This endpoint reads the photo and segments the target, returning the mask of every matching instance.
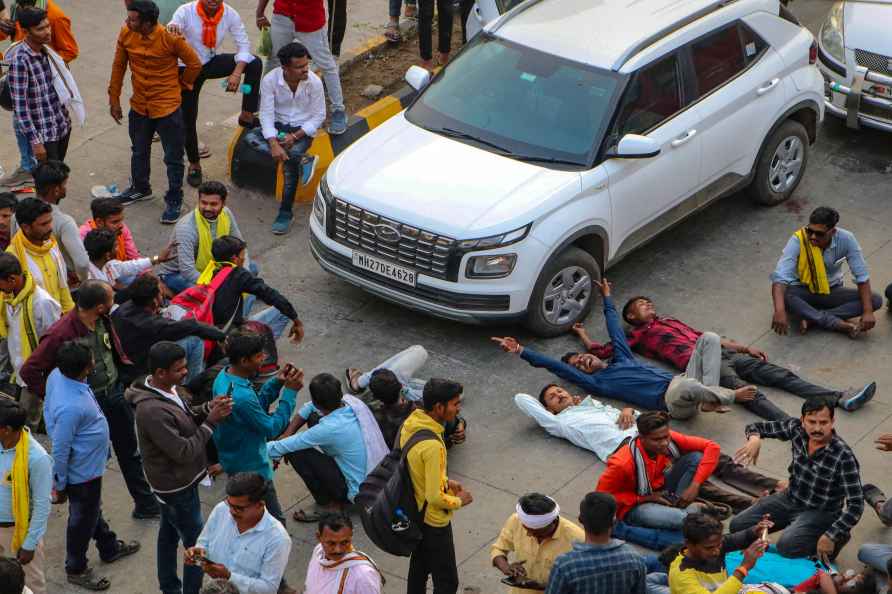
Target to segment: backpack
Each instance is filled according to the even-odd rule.
[[[216,292],[234,270],[234,266],[225,266],[216,273],[209,285],[195,285],[184,290],[173,298],[168,310],[174,319],[192,319],[210,325],[214,325],[213,308]],[[215,346],[214,341],[204,340],[204,355],[206,360]],[[222,330],[226,332],[235,316],[235,312],[233,316]]]
[[[397,445],[363,481],[354,500],[360,508],[360,515],[365,532],[375,545],[386,552],[399,556],[410,556],[422,539],[421,526],[427,506],[426,500],[420,512],[417,506],[412,482],[409,473],[407,457],[413,447],[423,441],[439,439],[432,430],[422,429],[413,434],[402,449]]]

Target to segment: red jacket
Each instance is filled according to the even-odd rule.
[[[612,494],[617,501],[617,518],[622,519],[635,506],[641,502],[642,497],[638,495],[635,465],[629,445],[624,445],[608,459],[606,469],[599,479],[596,490]],[[702,452],[703,456],[693,480],[695,482],[702,483],[711,475],[717,465],[720,454],[720,447],[717,443],[701,437],[691,436],[671,431],[670,436],[682,454],[693,452]],[[660,454],[653,460],[644,451],[639,441],[638,446],[642,453],[652,488],[655,492],[663,489],[665,481],[664,472],[671,461],[670,457]]]
[[[47,329],[46,333],[42,336],[38,345],[21,368],[19,375],[27,385],[29,390],[41,397],[45,396],[46,381],[50,373],[56,366],[56,356],[59,348],[66,342],[87,336],[90,331],[77,315],[77,308],[70,311]],[[110,318],[105,317],[106,326],[112,338],[116,362],[120,376],[122,365],[133,365],[122,348],[120,341]]]

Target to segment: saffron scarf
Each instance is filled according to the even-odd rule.
[[[10,551],[18,551],[24,542],[29,528],[30,518],[30,511],[29,460],[29,446],[30,434],[27,429],[23,428],[18,443],[16,444],[13,465],[7,480],[11,483],[12,497],[12,509],[15,526]]]
[[[204,218],[197,207],[194,212],[198,236],[198,248],[195,262],[196,270],[204,271],[202,276],[213,259],[211,248],[214,237],[212,237],[210,227],[211,222]],[[224,206],[216,220],[217,226],[217,230],[216,237],[222,237],[229,234],[231,225],[230,215]]]
[[[126,244],[123,235],[124,234],[119,232],[116,236],[116,246],[115,259],[122,261],[126,261],[130,259],[127,257]],[[91,230],[97,229],[97,225],[93,219],[89,219],[87,223]]]
[[[196,11],[202,22],[202,44],[209,49],[214,50],[217,45],[217,27],[221,21],[225,10],[225,5],[221,4],[216,14],[212,15],[208,15],[201,0],[196,3]]]
[[[13,237],[7,250],[16,256],[24,270],[30,270],[33,276],[39,272],[43,281],[42,283],[35,277],[34,281],[45,289],[54,298],[60,303],[64,314],[75,307],[68,287],[64,263],[61,259],[61,254],[56,249],[57,245],[55,237],[51,236],[42,246],[35,245],[25,238],[23,231],[19,229]],[[36,269],[29,265],[28,254],[30,254],[36,265]]]
[[[829,282],[824,263],[822,249],[812,244],[808,239],[804,226],[793,235],[799,239],[800,245],[800,251],[798,261],[798,275],[801,283],[806,286],[812,294],[830,294]]]
[[[24,308],[20,317],[19,331],[21,338],[22,360],[26,360],[37,346],[38,338],[34,323],[34,314],[33,299],[35,291],[34,277],[26,271],[22,272],[26,283],[16,296],[5,292],[0,296],[0,337],[5,338],[9,335],[9,321],[7,317],[7,305],[15,309],[24,303]]]

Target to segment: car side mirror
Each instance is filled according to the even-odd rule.
[[[634,134],[626,134],[620,140],[616,146],[608,151],[607,158],[630,159],[642,159],[656,157],[661,151],[661,147],[656,141],[646,136]]]
[[[405,77],[406,82],[416,91],[420,91],[427,86],[431,79],[431,75],[429,71],[417,65],[412,65],[407,71]]]

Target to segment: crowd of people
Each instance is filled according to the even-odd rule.
[[[150,0],[125,0],[127,19],[118,37],[108,93],[111,117],[122,123],[121,91],[128,67],[132,83],[128,127],[132,148],[130,187],[118,195],[97,197],[82,225],[62,209],[70,171],[65,161],[73,120],[83,123],[84,105],[68,66],[79,54],[69,20],[53,0],[0,1],[0,34],[16,40],[4,57],[21,167],[0,180],[8,189],[33,183],[34,197],[0,194],[0,418],[0,592],[46,594],[44,540],[52,504],[68,506],[64,566],[67,582],[93,591],[108,590],[113,584],[88,558],[91,540],[104,564],[139,554],[142,542],[118,537],[103,514],[103,479],[112,450],[131,498],[133,519],[159,522],[156,544],[158,589],[165,594],[265,594],[298,592],[284,577],[293,542],[285,528],[289,520],[315,525],[317,541],[304,574],[306,594],[377,594],[386,581],[372,556],[353,547],[354,519],[371,513],[357,504],[395,453],[408,480],[408,508],[394,510],[394,531],[416,525],[407,578],[409,594],[457,592],[460,584],[451,522],[455,512],[473,503],[472,493],[448,474],[449,451],[467,440],[468,421],[461,414],[464,387],[453,379],[417,377],[429,356],[421,345],[410,346],[369,370],[346,368],[343,379],[322,372],[307,380],[302,369],[278,359],[277,339],[300,343],[305,333],[295,304],[263,279],[220,182],[204,178],[196,126],[200,92],[207,80],[224,79],[226,91],[243,93],[239,120],[251,145],[284,164],[285,195],[271,232],[288,233],[297,186],[310,182],[317,161],[306,150],[327,119],[329,134],[344,133],[347,121],[337,66],[347,16],[344,0],[312,0],[276,0],[267,20],[267,0],[258,0],[256,25],[269,30],[273,49],[265,65],[253,52],[240,14],[219,0],[199,0],[160,7]],[[833,563],[868,505],[885,525],[892,525],[892,504],[877,485],[863,483],[857,458],[834,426],[836,412],[854,413],[868,404],[878,391],[875,381],[848,391],[815,384],[772,362],[761,350],[658,314],[653,299],[635,295],[617,312],[607,279],[598,281],[610,343],[595,343],[581,323],[571,329],[585,348],[554,359],[508,337],[492,338],[501,348],[583,390],[579,396],[550,381],[535,396],[516,394],[516,406],[549,433],[590,451],[607,465],[580,504],[577,526],[547,494],[528,493],[520,497],[491,548],[491,563],[512,593],[729,594],[748,591],[869,594],[890,584],[892,545],[864,544],[858,553],[868,570],[840,576]],[[855,235],[839,226],[839,213],[822,206],[791,236],[771,277],[774,331],[826,329],[856,338],[873,329],[883,299],[871,291],[869,271]],[[167,245],[151,257],[139,252],[139,234],[126,224],[126,206],[152,197],[149,162],[154,135],[160,138],[168,180],[162,223],[174,225]],[[722,414],[736,403],[763,419],[744,427],[745,445],[729,455],[714,441],[679,431],[678,425],[701,414]],[[772,478],[746,467],[757,462],[763,438],[790,442],[792,460],[786,480]],[[285,516],[273,478],[283,462],[294,470],[311,495],[312,503]],[[759,570],[770,556],[814,560],[818,569],[800,582]],[[430,66],[433,0],[418,0],[421,58]],[[770,401],[756,384],[782,389],[804,399],[796,418]],[[204,518],[199,487],[226,474],[225,498]],[[453,2],[438,2],[441,64],[448,59]],[[388,37],[398,41],[400,1],[391,0]],[[183,213],[183,181],[196,188],[196,208]],[[842,263],[848,264],[858,288],[844,288]],[[877,448],[892,452],[892,433],[877,438]],[[228,35],[238,52],[218,53]],[[595,398],[607,398],[629,404],[621,410]],[[306,383],[310,402],[296,406]],[[770,549],[767,534],[782,532]]]

